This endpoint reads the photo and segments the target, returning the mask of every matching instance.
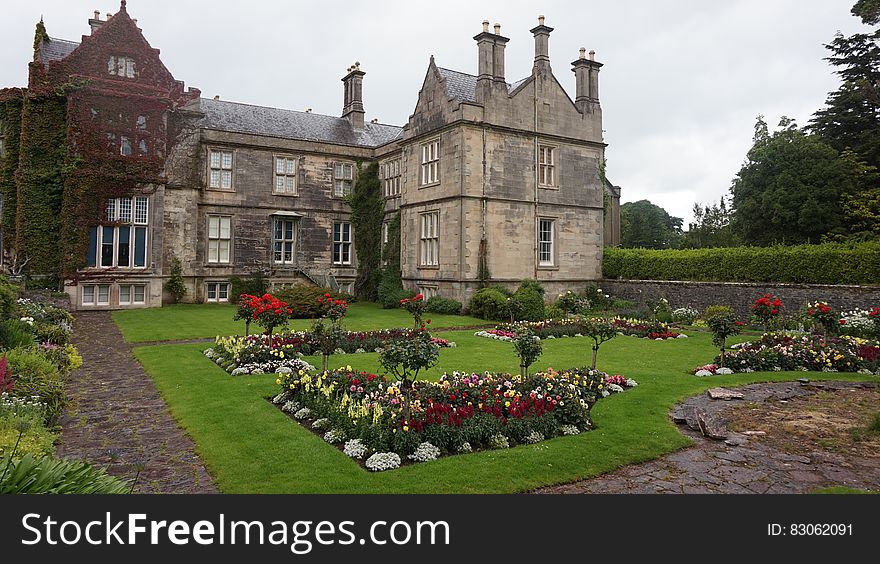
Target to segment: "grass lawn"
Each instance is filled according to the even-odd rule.
[[[180,304],[156,308],[114,311],[112,316],[127,342],[144,342],[211,338],[222,335],[244,334],[244,321],[232,321],[236,307],[228,304]],[[407,312],[401,309],[386,310],[373,303],[360,302],[350,305],[344,324],[348,330],[365,331],[397,327],[411,327],[412,319]],[[436,328],[487,325],[485,320],[464,316],[428,314],[425,319],[432,319],[431,327]],[[289,325],[290,330],[307,330],[314,320],[293,320]],[[252,331],[259,331],[259,327],[252,324]]]
[[[223,493],[496,493],[519,492],[594,476],[626,464],[649,460],[689,445],[690,441],[678,432],[667,413],[681,399],[719,385],[740,385],[753,382],[795,380],[804,373],[754,373],[698,379],[687,371],[714,358],[710,334],[697,332],[689,339],[661,342],[620,336],[601,347],[598,366],[609,373],[620,373],[636,379],[641,386],[598,402],[592,413],[597,429],[571,437],[560,437],[534,445],[454,456],[380,473],[370,473],[288,417],[263,398],[278,393],[274,375],[232,377],[200,354],[205,345],[165,345],[136,348],[134,353],[153,378],[175,417],[194,439],[200,455]],[[475,337],[471,331],[454,331],[442,335],[458,343],[458,348],[442,349],[439,366],[425,376],[434,379],[444,370],[518,371],[517,362],[510,343]],[[181,338],[182,329],[170,332],[175,318],[162,309],[125,312],[117,318],[129,339]],[[536,365],[561,369],[587,364],[590,351],[585,337],[544,341],[544,354]],[[203,322],[186,306],[179,308],[191,336],[198,327],[217,334],[221,319],[206,309]],[[374,371],[378,368],[377,354],[334,356],[330,362],[336,366],[349,364],[356,369]],[[350,326],[369,323],[366,315],[394,315],[363,303],[353,307]],[[152,330],[136,330],[131,315],[152,315]],[[812,378],[860,380],[871,378],[853,374],[821,374]],[[448,324],[461,325],[469,321],[454,317]],[[229,332],[236,330],[228,321],[231,308],[225,310]]]

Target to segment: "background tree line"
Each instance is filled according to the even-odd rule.
[[[752,146],[730,189],[731,194],[716,203],[694,204],[694,221],[683,231],[683,220],[669,215],[664,209],[646,200],[621,205],[621,246],[653,248],[695,248],[758,245],[813,243],[825,241],[859,241],[880,239],[880,70],[880,0],[860,0],[852,7],[852,14],[874,29],[847,37],[838,33],[826,47],[831,54],[826,58],[841,79],[839,88],[829,94],[824,107],[815,112],[808,124],[802,127],[784,116],[772,132],[763,116],[758,116]]]

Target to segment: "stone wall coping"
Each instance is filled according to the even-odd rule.
[[[880,290],[880,285],[852,285],[842,284],[838,285],[826,284],[792,283],[764,282],[733,282],[711,281],[640,280],[632,279],[601,279],[600,283],[608,282],[613,283],[670,285],[694,285],[705,286],[720,285],[734,287],[750,287],[763,288],[767,287],[801,289],[825,288],[845,290],[848,289],[855,290],[859,289],[876,290]]]

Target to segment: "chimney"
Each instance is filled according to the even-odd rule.
[[[533,75],[542,74],[551,74],[549,54],[549,37],[554,28],[549,27],[544,24],[545,19],[543,15],[538,17],[539,25],[529,31],[534,34],[535,42],[535,57],[533,71]]]
[[[500,35],[501,28],[500,24],[494,24],[494,33],[489,31],[489,20],[482,21],[483,31],[474,38],[478,45],[478,66],[477,101],[482,103],[491,93],[492,87],[499,84],[503,86],[506,94],[505,65],[505,47],[509,39]]]
[[[347,69],[347,74],[342,80],[344,84],[344,105],[342,117],[348,119],[354,128],[359,129],[363,129],[364,125],[365,111],[363,106],[362,89],[362,85],[363,77],[366,73],[360,70],[360,63],[356,62],[355,64]]]
[[[91,33],[94,34],[97,29],[101,27],[105,22],[101,19],[101,15],[99,11],[95,10],[92,19],[91,17],[88,21],[91,29]]]
[[[588,60],[585,48],[581,48],[579,54],[579,58],[572,63],[572,70],[575,74],[576,80],[576,97],[575,104],[583,114],[592,104],[599,105],[598,79],[599,71],[603,65],[595,60],[595,51],[590,51]]]

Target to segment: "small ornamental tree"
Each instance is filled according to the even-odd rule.
[[[600,318],[585,320],[583,324],[583,334],[593,340],[591,369],[596,371],[597,355],[601,344],[610,340],[617,336],[618,331],[609,320]]]
[[[165,284],[165,288],[172,297],[175,303],[179,303],[182,298],[186,294],[187,290],[182,274],[182,263],[180,259],[175,257],[172,262],[171,270],[169,279]]]
[[[772,294],[768,293],[756,300],[752,306],[752,311],[755,318],[764,326],[765,331],[769,331],[773,320],[777,319],[782,308],[782,303],[780,299]]]
[[[312,335],[322,353],[322,370],[326,372],[329,368],[329,358],[339,346],[344,332],[342,321],[347,312],[348,304],[345,300],[335,299],[328,293],[316,299],[322,311],[321,317],[314,322],[311,329]]]
[[[827,334],[832,335],[838,333],[840,322],[840,317],[827,302],[822,301],[818,301],[813,303],[808,303],[805,308],[806,316],[813,320],[815,326]]]
[[[399,300],[402,307],[412,315],[414,320],[414,329],[417,330],[423,326],[422,317],[426,310],[426,305],[423,294],[420,293],[412,298]]]
[[[265,330],[265,334],[270,337],[274,329],[286,325],[293,312],[289,307],[287,303],[267,293],[260,297],[252,296],[249,305],[253,310],[252,319]],[[273,341],[269,338],[270,348]]]
[[[250,336],[250,324],[255,319],[254,315],[256,311],[252,305],[257,298],[254,296],[246,294],[240,294],[237,304],[237,310],[235,316],[233,317],[233,321],[245,320],[246,328],[246,336]]]
[[[706,322],[713,335],[713,342],[720,350],[720,367],[724,367],[725,352],[726,346],[726,339],[731,336],[739,334],[741,330],[741,325],[736,319],[735,314],[731,311],[721,311],[707,318]]]
[[[531,330],[525,329],[517,334],[513,342],[514,348],[520,359],[521,374],[524,379],[528,377],[528,368],[539,358],[542,353],[542,344],[540,338],[534,335]]]

